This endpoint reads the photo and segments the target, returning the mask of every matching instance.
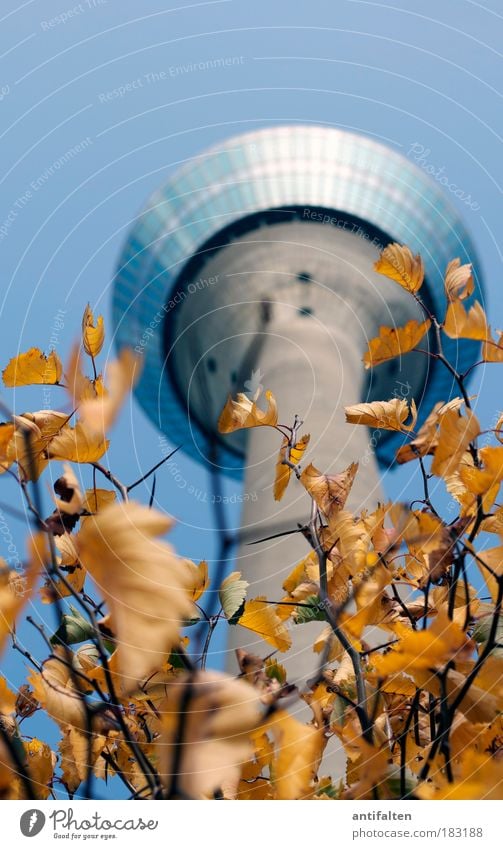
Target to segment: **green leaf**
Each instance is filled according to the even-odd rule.
[[[232,620],[239,618],[238,613],[241,615],[242,610],[246,596],[246,592],[249,586],[248,582],[242,579],[240,572],[233,572],[222,582],[219,592],[219,599],[226,618],[234,624]]]
[[[70,605],[71,614],[63,614],[59,627],[50,640],[52,645],[63,644],[69,645],[82,642],[95,636],[94,628],[90,622],[82,616],[77,609]]]
[[[318,595],[312,595],[303,600],[302,604],[299,604],[292,620],[297,624],[303,624],[315,621],[326,621],[325,612],[324,607]]]

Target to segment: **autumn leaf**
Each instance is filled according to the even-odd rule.
[[[266,391],[265,395],[268,405],[266,412],[259,409],[255,401],[250,400],[244,393],[238,393],[235,402],[230,395],[218,421],[218,429],[220,433],[230,433],[240,429],[262,426],[270,426],[275,427],[278,421],[277,406],[272,392]]]
[[[386,586],[391,583],[392,575],[386,567],[379,563],[374,569],[370,577],[365,578],[358,584],[355,594],[356,613],[344,613],[341,618],[341,626],[354,638],[359,640],[365,628],[370,625],[381,626],[388,610],[384,602],[386,597],[383,591]]]
[[[10,443],[15,431],[15,427],[13,423],[0,423],[0,474],[2,474],[13,462],[12,458],[8,456],[8,450]]]
[[[461,338],[485,341],[491,337],[490,329],[487,323],[487,319],[484,310],[477,300],[467,311],[461,302],[458,300],[449,303],[446,314],[443,326],[444,332],[451,338],[457,339]]]
[[[16,695],[10,690],[4,677],[0,675],[0,715],[6,716],[14,711],[16,706]]]
[[[271,767],[273,782],[278,800],[290,800],[306,798],[311,793],[313,783],[321,760],[325,742],[321,730],[302,724],[284,711],[277,711],[268,721],[265,729],[272,734],[275,745],[275,752]]]
[[[37,738],[32,738],[29,742],[25,742],[24,746],[28,771],[38,799],[47,799],[51,792],[51,785],[57,760],[55,753],[52,752],[50,746]]]
[[[503,447],[485,446],[479,450],[478,457],[480,466],[471,466],[465,465],[460,467],[459,473],[462,481],[468,490],[475,495],[482,495],[486,493],[493,487],[500,484],[503,479]]]
[[[480,430],[479,422],[473,412],[468,409],[465,415],[460,415],[454,410],[448,410],[441,419],[438,437],[438,442],[432,464],[431,469],[432,474],[444,477],[455,471],[469,445],[477,436]]]
[[[22,472],[22,476],[27,480],[37,480],[48,464],[49,460],[47,452],[51,442],[68,423],[68,414],[48,410],[14,416],[15,432],[7,448],[7,458],[9,463],[17,462]],[[27,443],[29,439],[29,447]]]
[[[99,354],[103,346],[105,337],[105,331],[104,327],[103,316],[99,316],[95,324],[94,316],[89,304],[88,304],[85,309],[82,321],[82,342],[85,352],[94,359]]]
[[[500,330],[499,338],[495,341],[492,337],[488,337],[484,342],[482,348],[482,359],[486,362],[490,363],[503,362],[503,334]]]
[[[64,463],[64,474],[56,481],[55,486],[58,485],[57,491],[62,496],[59,498],[54,497],[54,501],[58,510],[62,513],[73,515],[78,514],[82,511],[84,502],[82,492],[77,478],[70,464]]]
[[[383,250],[379,259],[374,265],[375,271],[393,280],[409,292],[413,293],[417,293],[421,287],[424,279],[424,268],[422,258],[418,255],[414,256],[411,251],[407,246],[396,243],[391,243]]]
[[[47,357],[39,348],[32,348],[10,360],[3,372],[3,382],[6,387],[13,387],[29,385],[54,385],[60,382],[63,371],[62,363],[54,350]]]
[[[243,613],[239,619],[238,624],[258,634],[263,639],[280,651],[287,651],[291,644],[291,638],[284,624],[279,618],[276,613],[273,605],[268,604],[264,596],[262,596],[246,602]]]
[[[461,265],[460,258],[455,258],[448,264],[445,275],[444,282],[446,297],[449,302],[453,302],[466,299],[472,295],[474,290],[474,284],[471,264],[467,264]]]
[[[358,468],[358,463],[351,463],[344,471],[337,474],[322,474],[312,463],[304,469],[301,475],[300,480],[309,494],[313,498],[317,505],[327,518],[329,522],[345,505],[353,484]]]
[[[100,375],[92,379],[84,375],[82,368],[82,355],[80,347],[77,343],[73,348],[65,370],[65,384],[71,399],[72,407],[78,407],[82,402],[92,400],[103,397],[107,394],[103,384],[102,376]]]
[[[77,463],[93,463],[99,461],[108,449],[109,441],[105,439],[101,433],[89,428],[85,422],[78,421],[74,427],[67,425],[60,430],[47,444],[46,452],[48,459],[65,460]]]
[[[8,569],[5,561],[0,559],[0,653],[2,652],[7,635],[12,632],[19,615],[34,593],[36,582],[47,556],[45,535],[38,533],[33,535],[29,542],[29,559],[24,574]]]
[[[191,582],[190,570],[168,544],[154,538],[169,531],[172,521],[154,509],[149,509],[133,502],[111,504],[96,515],[88,519],[74,540],[80,561],[95,583],[108,604],[117,638],[121,670],[137,676],[138,681],[146,677],[159,666],[179,640],[180,624],[194,615],[194,608],[187,595]]]
[[[438,427],[443,416],[449,409],[454,410],[459,410],[463,402],[463,398],[457,397],[446,404],[439,402],[435,405],[432,411],[426,419],[414,438],[409,442],[398,449],[396,456],[397,462],[402,464],[433,453],[438,443]]]
[[[72,726],[66,726],[58,746],[61,764],[62,782],[70,794],[74,794],[80,785],[86,778],[90,767],[96,775],[96,764],[109,741],[105,734],[95,734],[90,748],[88,736]]]
[[[453,781],[449,782],[445,777],[438,783],[438,772],[435,776],[436,780],[432,785],[424,783],[416,790],[416,795],[423,799],[432,800],[472,800],[476,799],[491,800],[501,800],[503,796],[503,764],[501,760],[487,753],[479,753],[469,748],[453,766],[454,772]]]
[[[379,330],[379,336],[369,341],[369,349],[365,354],[363,360],[366,369],[373,367],[396,357],[407,353],[416,348],[431,326],[431,322],[429,319],[421,323],[416,320],[411,320],[403,327],[398,328],[381,326]]]
[[[242,579],[241,572],[236,571],[231,573],[225,578],[220,587],[219,594],[219,599],[224,613],[227,619],[231,619],[241,607],[244,601],[249,584],[247,581]]]
[[[190,574],[189,597],[193,602],[197,602],[208,588],[210,582],[209,578],[207,561],[203,560],[197,565],[190,560],[186,559],[183,561]]]
[[[90,433],[105,435],[113,424],[119,412],[126,397],[130,392],[139,378],[141,370],[141,358],[129,348],[123,348],[118,359],[112,362],[107,366],[105,383],[106,387],[106,393],[98,397],[87,399],[80,404],[79,411],[81,421]]]
[[[241,766],[252,754],[250,735],[260,721],[263,711],[258,692],[245,681],[237,680],[216,672],[198,672],[191,675],[180,676],[175,682],[167,687],[167,696],[160,704],[158,710],[162,726],[162,732],[159,744],[161,777],[168,793],[175,787],[178,793],[191,798],[201,798],[210,797],[225,784],[238,784]]]
[[[284,437],[276,466],[276,472],[274,486],[274,499],[280,501],[282,498],[290,480],[292,471],[291,467],[284,462],[285,460],[297,466],[301,460],[304,454],[310,439],[310,435],[306,434],[289,449],[289,441],[287,437]]]
[[[405,399],[393,398],[388,401],[377,401],[345,407],[346,423],[360,424],[376,428],[402,432],[409,432],[413,430],[417,419],[417,412],[414,399],[409,407]],[[412,420],[409,424],[405,424],[410,415]]]
[[[404,625],[397,625],[395,629],[400,641],[391,647],[386,655],[381,655],[373,657],[373,665],[380,676],[385,676],[399,672],[411,674],[441,667],[453,658],[464,659],[473,652],[473,644],[466,636],[462,628],[447,617],[447,612],[441,611],[426,630],[414,631]]]
[[[53,656],[43,663],[41,672],[34,670],[30,673],[28,680],[32,687],[34,697],[41,705],[50,717],[60,725],[71,725],[82,730],[86,730],[87,726],[86,712],[83,699],[83,692],[75,688],[70,667],[71,657],[62,647],[54,647]]]

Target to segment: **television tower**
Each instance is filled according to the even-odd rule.
[[[236,480],[236,500],[243,504],[236,567],[251,584],[248,596],[280,600],[284,578],[310,549],[299,533],[279,537],[251,547],[248,542],[290,530],[309,519],[309,500],[301,488],[291,484],[282,502],[273,501],[272,487],[280,435],[264,427],[225,436],[218,433],[217,421],[228,395],[243,391],[251,395],[262,385],[276,396],[282,424],[291,424],[296,413],[305,421],[301,431],[312,433],[308,456],[322,472],[339,472],[356,460],[360,465],[348,505],[354,512],[382,501],[378,463],[384,471],[392,463],[401,435],[345,425],[343,407],[361,401],[414,398],[423,417],[438,399],[448,400],[454,389],[448,371],[426,355],[413,352],[365,373],[361,356],[381,325],[401,326],[412,318],[423,319],[413,299],[396,284],[373,271],[373,263],[388,242],[399,242],[422,254],[425,265],[424,298],[441,317],[445,311],[443,277],[448,262],[455,257],[473,264],[476,287],[481,287],[475,254],[468,232],[440,186],[406,158],[370,138],[324,126],[291,125],[262,129],[225,140],[183,164],[151,198],[136,220],[123,251],[115,280],[113,315],[118,346],[131,345],[144,355],[144,371],[135,395],[150,418],[169,439],[202,464]],[[317,669],[311,645],[322,623],[293,627],[293,646],[286,658],[291,680],[301,684]],[[478,343],[445,339],[445,352],[462,372],[477,358]],[[230,628],[232,644],[264,656],[270,649],[248,630]],[[228,669],[238,670],[232,652]],[[434,338],[422,342],[434,350]]]

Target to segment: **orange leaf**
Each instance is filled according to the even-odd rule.
[[[395,243],[391,243],[383,250],[379,259],[374,265],[375,271],[393,280],[409,292],[414,293],[418,292],[422,285],[424,278],[424,267],[420,255],[413,256],[412,251],[406,246]]]
[[[276,467],[276,473],[274,485],[274,497],[277,501],[281,500],[288,485],[291,476],[292,470],[284,461],[285,459],[297,466],[300,462],[309,442],[310,438],[310,434],[306,434],[293,446],[288,449],[288,438],[284,436]]]
[[[59,384],[63,370],[62,363],[57,355],[53,350],[47,357],[39,348],[31,348],[25,353],[19,355],[11,360],[3,372],[3,379],[5,386],[10,387],[41,384],[46,385]]]
[[[416,320],[411,320],[403,327],[398,328],[381,326],[379,330],[379,336],[369,341],[369,349],[365,354],[363,360],[366,369],[373,367],[396,357],[407,353],[414,349],[428,331],[431,325],[430,319],[420,323]]]
[[[270,426],[275,427],[278,421],[277,406],[272,392],[266,391],[265,396],[268,402],[268,409],[264,412],[259,409],[254,401],[250,400],[244,393],[239,393],[235,402],[230,395],[218,421],[218,429],[220,433],[230,433],[240,429],[262,426]]]

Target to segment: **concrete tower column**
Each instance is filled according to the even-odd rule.
[[[369,444],[370,435],[367,428],[345,425],[344,407],[360,400],[363,380],[361,354],[356,343],[354,323],[333,328],[325,349],[319,338],[326,335],[312,316],[299,316],[297,309],[282,306],[282,318],[272,318],[258,363],[264,387],[272,391],[278,403],[280,423],[291,425],[296,412],[305,420],[298,433],[311,432],[311,440],[304,465],[311,460],[321,472],[334,473],[344,470],[351,462],[359,461],[359,468],[347,506],[358,513],[364,506],[373,509],[382,498],[376,458]],[[268,428],[255,428],[249,434],[244,492],[248,496],[242,512],[241,533],[245,541],[239,548],[235,565],[251,584],[248,594],[251,598],[260,595],[272,600],[280,600],[284,594],[282,583],[293,568],[311,549],[302,534],[289,535],[254,545],[245,544],[309,522],[311,500],[301,484],[293,478],[281,502],[273,500],[273,482],[281,435]],[[292,682],[302,686],[315,671],[318,659],[311,646],[324,625],[317,623],[292,627],[293,645],[288,653],[277,656],[286,665]],[[239,627],[231,629],[229,648],[242,648],[263,656],[271,649],[253,633]],[[228,659],[228,669],[235,667],[235,660],[231,655]]]

